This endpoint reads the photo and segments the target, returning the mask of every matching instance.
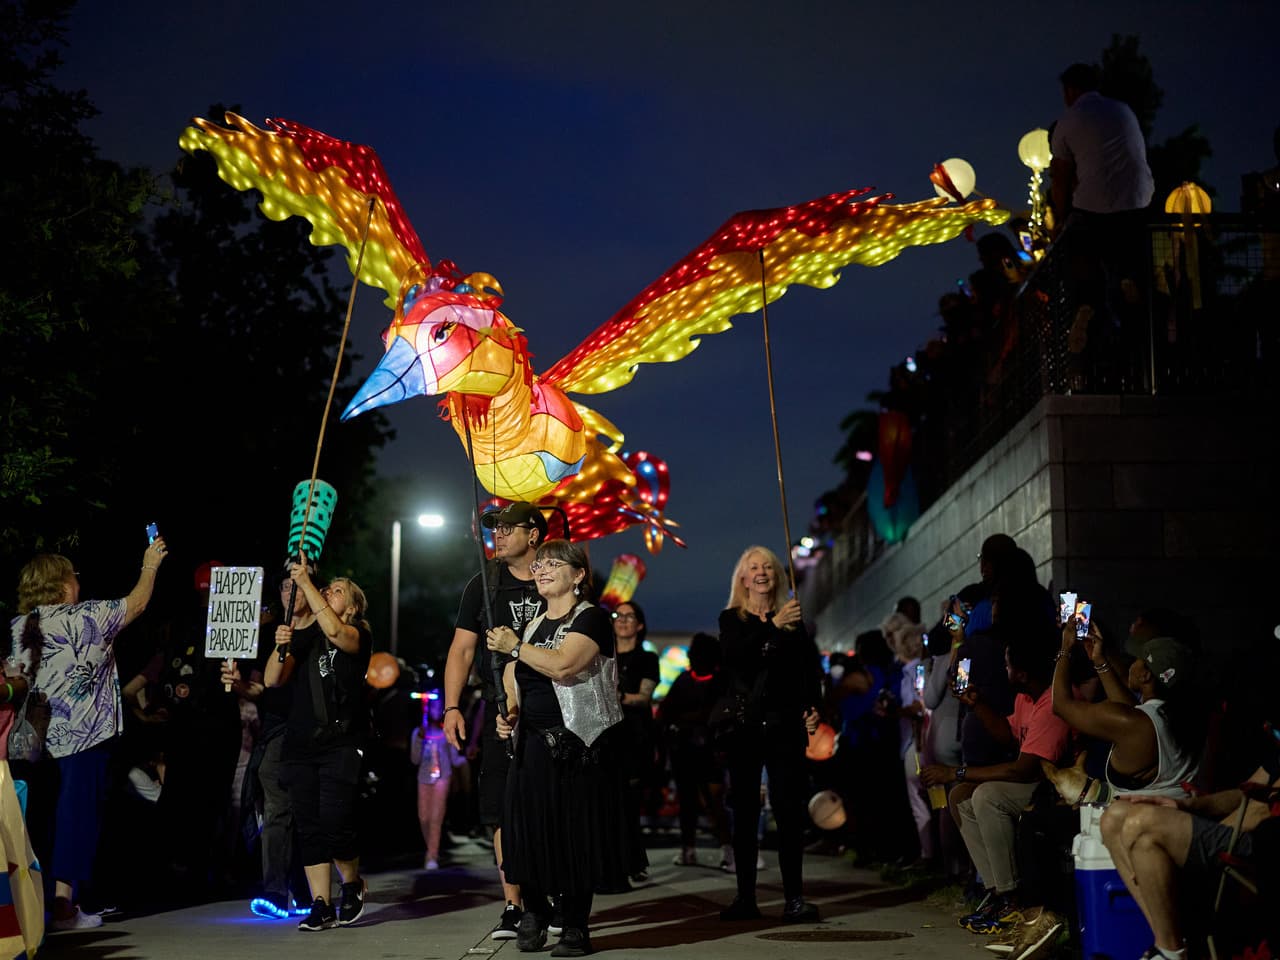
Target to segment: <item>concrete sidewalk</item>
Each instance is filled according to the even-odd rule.
[[[612,957],[795,958],[882,960],[898,957],[989,960],[981,939],[959,928],[951,913],[926,901],[926,892],[885,885],[873,872],[853,868],[842,857],[805,856],[806,896],[822,909],[823,923],[793,926],[780,923],[782,892],[774,852],[764,851],[768,868],[761,872],[758,894],[765,920],[746,924],[723,924],[716,915],[733,897],[733,878],[715,868],[720,853],[707,847],[698,851],[703,867],[674,867],[675,848],[650,849],[650,879],[627,893],[597,897],[590,925],[595,952]],[[270,957],[274,960],[319,960],[326,957],[431,960],[488,960],[497,952],[511,960],[518,954],[514,941],[496,942],[487,937],[500,912],[500,892],[487,849],[474,845],[461,851],[455,865],[436,872],[400,871],[369,874],[370,894],[365,916],[357,926],[313,933],[297,931],[296,921],[272,921],[251,916],[244,901],[222,902],[142,917],[125,918],[82,933],[50,935],[40,953],[41,958],[90,957],[99,960]]]

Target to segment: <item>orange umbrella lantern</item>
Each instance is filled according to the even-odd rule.
[[[378,689],[386,689],[395,684],[400,674],[400,667],[397,658],[386,652],[376,652],[371,656],[365,679],[369,686]]]

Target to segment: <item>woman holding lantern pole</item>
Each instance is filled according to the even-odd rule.
[[[321,591],[314,583],[308,565],[290,562],[288,575],[305,599],[311,614],[309,620],[276,627],[277,656],[268,658],[264,679],[267,687],[295,684],[284,744],[285,774],[296,823],[299,846],[312,899],[311,911],[299,924],[299,930],[313,931],[354,924],[363,913],[366,885],[360,874],[356,825],[356,796],[368,716],[364,698],[364,679],[371,653],[371,631],[363,618],[368,606],[362,589],[348,578],[337,578]],[[336,909],[330,900],[332,863],[341,875],[341,897]]]

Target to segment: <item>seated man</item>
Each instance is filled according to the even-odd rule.
[[[961,918],[960,924],[975,933],[992,934],[1004,931],[1024,920],[1019,899],[1015,838],[1017,822],[1043,776],[1041,759],[1057,764],[1068,745],[1070,731],[1066,723],[1054,715],[1050,685],[1053,663],[1050,645],[1034,633],[1006,647],[1006,670],[1016,693],[1012,715],[1005,717],[994,712],[971,687],[956,695],[975,712],[995,740],[1018,747],[1016,760],[980,767],[930,765],[921,772],[921,780],[927,785],[967,782],[979,784],[970,797],[959,802],[960,828],[967,849],[988,893],[976,911]]]
[[[1278,805],[1252,795],[1273,792],[1280,780],[1280,741],[1272,739],[1272,748],[1247,782],[1268,789],[1262,791],[1237,788],[1185,799],[1151,796],[1120,797],[1107,808],[1100,822],[1103,841],[1113,859],[1117,869],[1146,918],[1154,935],[1154,945],[1144,956],[1150,960],[1185,960],[1187,952],[1177,911],[1178,888],[1186,883],[1206,882],[1205,904],[1212,904],[1211,884],[1218,876],[1218,855],[1229,851],[1243,859],[1251,858],[1253,829],[1277,813]],[[1235,829],[1241,831],[1232,848]]]

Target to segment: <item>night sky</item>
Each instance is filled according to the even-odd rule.
[[[507,294],[503,311],[527,331],[536,370],[544,370],[736,211],[790,204],[860,185],[891,192],[902,202],[933,195],[927,172],[940,159],[963,156],[977,168],[978,189],[1015,211],[1025,206],[1027,173],[1015,154],[1022,133],[1051,123],[1062,110],[1057,74],[1074,60],[1095,61],[1114,33],[1137,33],[1166,95],[1153,138],[1157,141],[1198,122],[1215,149],[1202,179],[1217,190],[1217,209],[1238,210],[1240,174],[1274,164],[1277,6],[1274,2],[1163,3],[975,4],[757,2],[621,4],[262,3],[231,0],[212,6],[133,0],[127,3],[83,2],[73,16],[61,85],[85,88],[103,114],[87,128],[108,159],[166,170],[178,159],[178,134],[213,102],[238,103],[251,121],[280,116],[376,149],[430,256],[498,276]],[[737,555],[750,542],[784,550],[758,314],[745,316],[678,363],[646,366],[620,391],[585,399],[627,433],[627,445],[667,459],[673,480],[669,510],[690,546],[649,557],[636,530],[593,544],[593,563],[604,570],[617,552],[642,553],[650,570],[638,593],[653,630],[693,631],[715,624]],[[887,370],[937,332],[937,299],[977,267],[976,249],[964,241],[910,250],[884,268],[850,267],[831,291],[795,288],[769,310],[792,534],[805,532],[816,497],[838,483],[839,420],[887,382]],[[429,398],[384,408],[399,435],[378,459],[379,475],[417,477],[422,509],[444,511],[461,537],[471,489],[463,450]],[[378,336],[389,319],[380,291],[361,287],[350,339],[363,375],[382,353]],[[341,290],[350,279],[336,257]]]

